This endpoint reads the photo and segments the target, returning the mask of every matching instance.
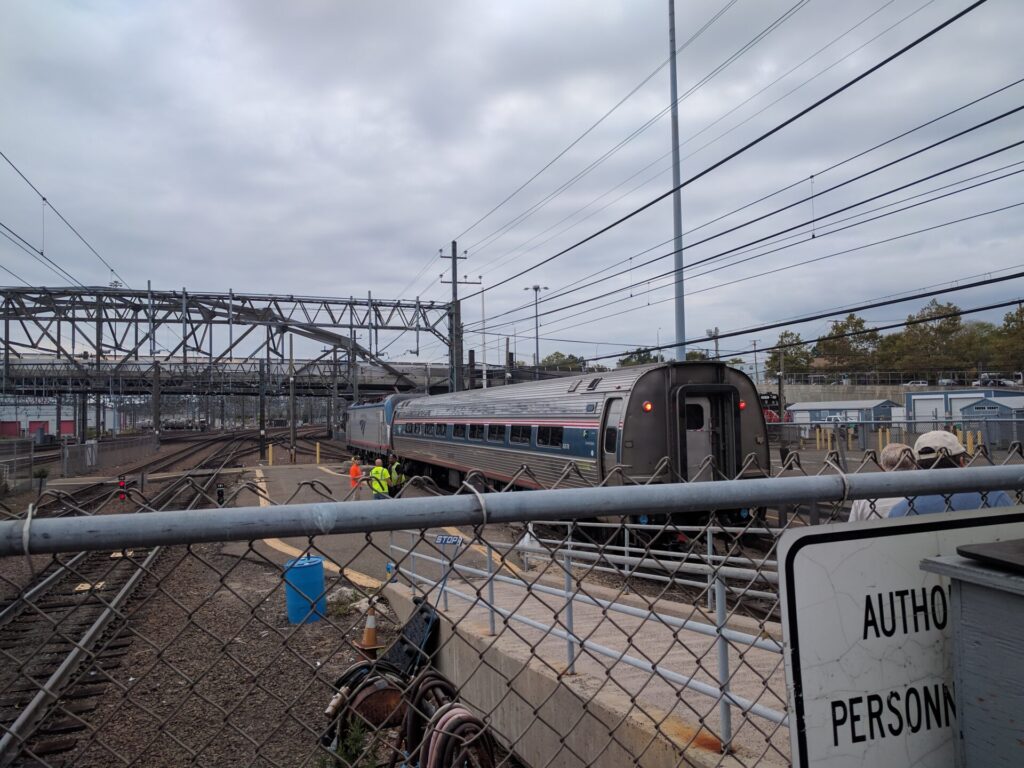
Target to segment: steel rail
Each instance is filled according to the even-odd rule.
[[[121,615],[121,608],[150,570],[162,551],[162,546],[153,548],[89,628],[39,690],[0,739],[0,768],[6,768],[18,758],[25,744],[38,726],[49,714],[49,707],[60,698],[72,677],[87,656],[91,655],[95,646],[113,620]],[[189,511],[204,496],[226,464],[233,459],[239,446],[235,446],[201,487],[202,491],[196,494],[188,506]],[[177,494],[175,488],[186,483],[190,475],[185,475],[160,493],[171,501]],[[68,568],[64,566],[58,573],[67,572]],[[230,442],[223,450],[227,451],[232,447]]]

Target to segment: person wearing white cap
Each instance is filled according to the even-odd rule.
[[[885,519],[893,508],[898,504],[905,501],[905,497],[891,497],[893,498],[865,499],[854,500],[848,522]],[[913,451],[910,446],[902,443],[895,442],[884,447],[879,456],[879,465],[883,471],[903,471],[918,469]]]
[[[947,496],[939,494],[908,499],[896,505],[889,513],[889,517],[900,517],[935,513],[957,510],[976,510],[982,508],[1012,506],[1012,502],[1004,491],[990,491],[983,495],[977,492],[958,493]],[[915,442],[914,451],[920,469],[938,469],[963,467],[967,451],[954,435],[944,430],[935,430],[924,434]]]

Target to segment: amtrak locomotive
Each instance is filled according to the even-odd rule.
[[[522,488],[550,487],[557,479],[561,488],[620,483],[624,473],[637,482],[713,479],[711,470],[700,468],[710,455],[720,476],[762,476],[770,465],[765,420],[754,384],[744,373],[720,363],[703,361],[632,367],[577,376],[435,396],[393,395],[378,403],[351,406],[347,413],[347,442],[352,452],[371,458],[394,453],[403,463],[406,475],[429,474],[456,487],[470,470],[477,470],[497,486],[512,482]]]

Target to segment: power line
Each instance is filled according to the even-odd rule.
[[[908,296],[866,303],[840,310],[833,309],[788,320],[774,322],[738,330],[722,332],[717,335],[718,339],[732,338],[837,316],[843,314],[854,313],[891,305],[990,285],[1024,277],[1024,271],[1019,271],[1009,275],[990,278],[954,287],[919,292]],[[711,341],[716,337],[706,336],[679,342],[649,347],[642,350],[650,352],[672,349],[683,344],[687,345]],[[1005,305],[997,304],[969,311],[984,311]],[[902,325],[898,324],[873,330],[885,330]],[[615,355],[597,356],[591,359],[606,359]],[[1016,299],[1008,304],[1017,303]],[[1024,205],[1024,202],[1016,204]]]
[[[127,287],[127,283],[112,266],[85,238],[41,192],[10,159],[6,154],[0,151],[0,155],[10,166],[40,198],[44,205],[54,212],[58,217],[77,237],[104,265],[114,275]]]
[[[770,241],[790,233],[790,237],[800,235],[799,231],[809,226],[814,227],[835,216],[918,184],[925,182],[1004,152],[1024,144],[1024,140],[1021,140],[922,177],[823,214],[719,252],[684,266],[683,270],[688,271],[712,261],[731,255],[735,255],[756,247],[768,247]],[[961,189],[878,216],[841,227],[820,232],[814,231],[810,238],[769,250],[715,269],[699,273],[698,276],[730,266],[766,256],[799,244],[857,226],[863,225],[882,218],[982,186],[1016,174],[1009,174],[1005,176],[993,179]],[[658,262],[674,255],[675,251],[670,251],[647,260],[643,262],[604,276],[587,283],[564,289],[554,296],[541,300],[543,304],[607,281]],[[679,274],[678,270],[672,269],[622,287],[578,301],[573,304],[540,313],[548,314],[570,308],[642,286],[653,281]],[[962,184],[972,179],[969,178],[906,198],[908,200],[938,191],[950,186]],[[525,305],[491,317],[492,322],[501,317],[530,308]],[[867,215],[873,211],[868,210],[842,220],[831,223],[834,224]],[[716,235],[687,246],[693,248],[715,239]],[[880,210],[904,201],[896,201],[873,210]],[[746,225],[741,223],[729,231],[734,231]],[[980,175],[985,175],[1001,170],[997,169]],[[872,174],[873,170],[860,175],[863,176]],[[918,151],[904,157],[909,157],[920,153]],[[832,190],[824,190],[814,197]],[[506,321],[497,325],[504,325],[513,321]],[[1024,109],[1020,107],[1007,114]],[[1010,163],[1006,168],[1018,163]]]
[[[895,142],[909,135],[966,109],[1024,82],[1024,78],[1020,78],[918,125],[871,147],[856,153],[811,175],[817,177],[836,169],[870,153]],[[806,182],[807,178],[801,178],[766,195],[707,221],[685,232],[684,235],[690,235],[715,223],[787,191]],[[617,266],[630,262],[630,272],[634,269],[642,268],[643,264],[639,265],[631,265],[632,259],[672,242],[671,237],[627,258],[621,260],[568,284],[565,288],[570,288],[586,280],[599,275]],[[564,290],[557,290],[541,301],[551,301],[565,294]],[[525,304],[507,313],[531,308],[533,304]],[[661,257],[663,258],[674,255],[673,251]]]
[[[496,205],[459,234],[455,239],[459,240],[488,218],[534,181],[548,169],[564,156],[631,98],[670,62],[667,57],[663,62],[642,80],[603,115],[539,170]],[[687,40],[676,49],[676,53],[680,53],[698,38],[739,0],[730,0],[721,9]]]
[[[471,246],[471,250],[479,251],[489,246],[493,240],[519,224],[588,174],[647,130],[672,109],[672,102],[659,112],[594,161],[538,202]],[[753,48],[772,32],[787,21],[807,4],[810,0],[798,0],[795,3],[747,42],[694,84],[673,103],[678,104],[685,100]]]
[[[663,154],[606,192],[564,217],[559,221],[513,249],[483,265],[481,271],[508,256],[512,256],[507,262],[515,261],[632,194],[672,168],[668,166],[569,227],[514,256],[512,254],[532,241],[565,223],[604,197],[649,169],[669,155],[670,151]],[[935,0],[928,0],[922,5],[818,72],[794,87],[739,123],[724,131],[697,149],[684,156],[683,160],[690,158],[723,138],[776,104],[801,89],[930,5]],[[685,146],[702,134],[737,111],[862,25],[893,3],[895,0],[889,0],[803,60],[688,138],[680,146]]]
[[[0,263],[0,268],[5,272],[21,282],[23,284],[28,287],[33,287],[20,276],[5,266]]]
[[[63,279],[67,279],[81,287],[85,287],[80,281],[51,259],[41,250],[37,249],[28,241],[4,223],[0,221],[0,234],[6,238]]]
[[[470,299],[482,292],[490,291],[524,275],[574,250],[629,220],[670,196],[678,189],[684,188],[714,171],[790,125],[929,39],[989,0],[976,0],[972,4],[950,17],[921,36],[798,112],[681,183],[572,245],[514,275],[492,284],[466,297]]]

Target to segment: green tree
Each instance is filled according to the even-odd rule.
[[[1008,313],[1004,317],[1002,326],[993,332],[992,339],[992,359],[998,368],[1004,369],[1008,375],[1013,372],[1024,371],[1024,304],[1013,311]]]
[[[665,358],[661,353],[654,353],[649,350],[638,348],[618,360],[618,366],[623,367],[650,364],[660,362],[664,362]]]
[[[825,358],[830,370],[868,370],[874,367],[874,360],[880,339],[880,333],[867,329],[864,319],[852,313],[844,319],[832,322],[828,335],[818,340],[814,351],[817,356]]]
[[[583,358],[573,355],[568,355],[559,351],[555,351],[542,359],[540,365],[545,368],[553,368],[565,370],[582,370],[584,361]]]
[[[783,349],[774,349],[769,353],[765,366],[766,373],[770,376],[778,376],[780,363],[784,363],[785,373],[802,373],[810,370],[813,359],[812,353],[799,334],[789,331],[784,331],[778,336],[777,345]]]
[[[708,353],[703,350],[691,350],[686,352],[685,357],[686,361],[702,361],[710,359]]]

